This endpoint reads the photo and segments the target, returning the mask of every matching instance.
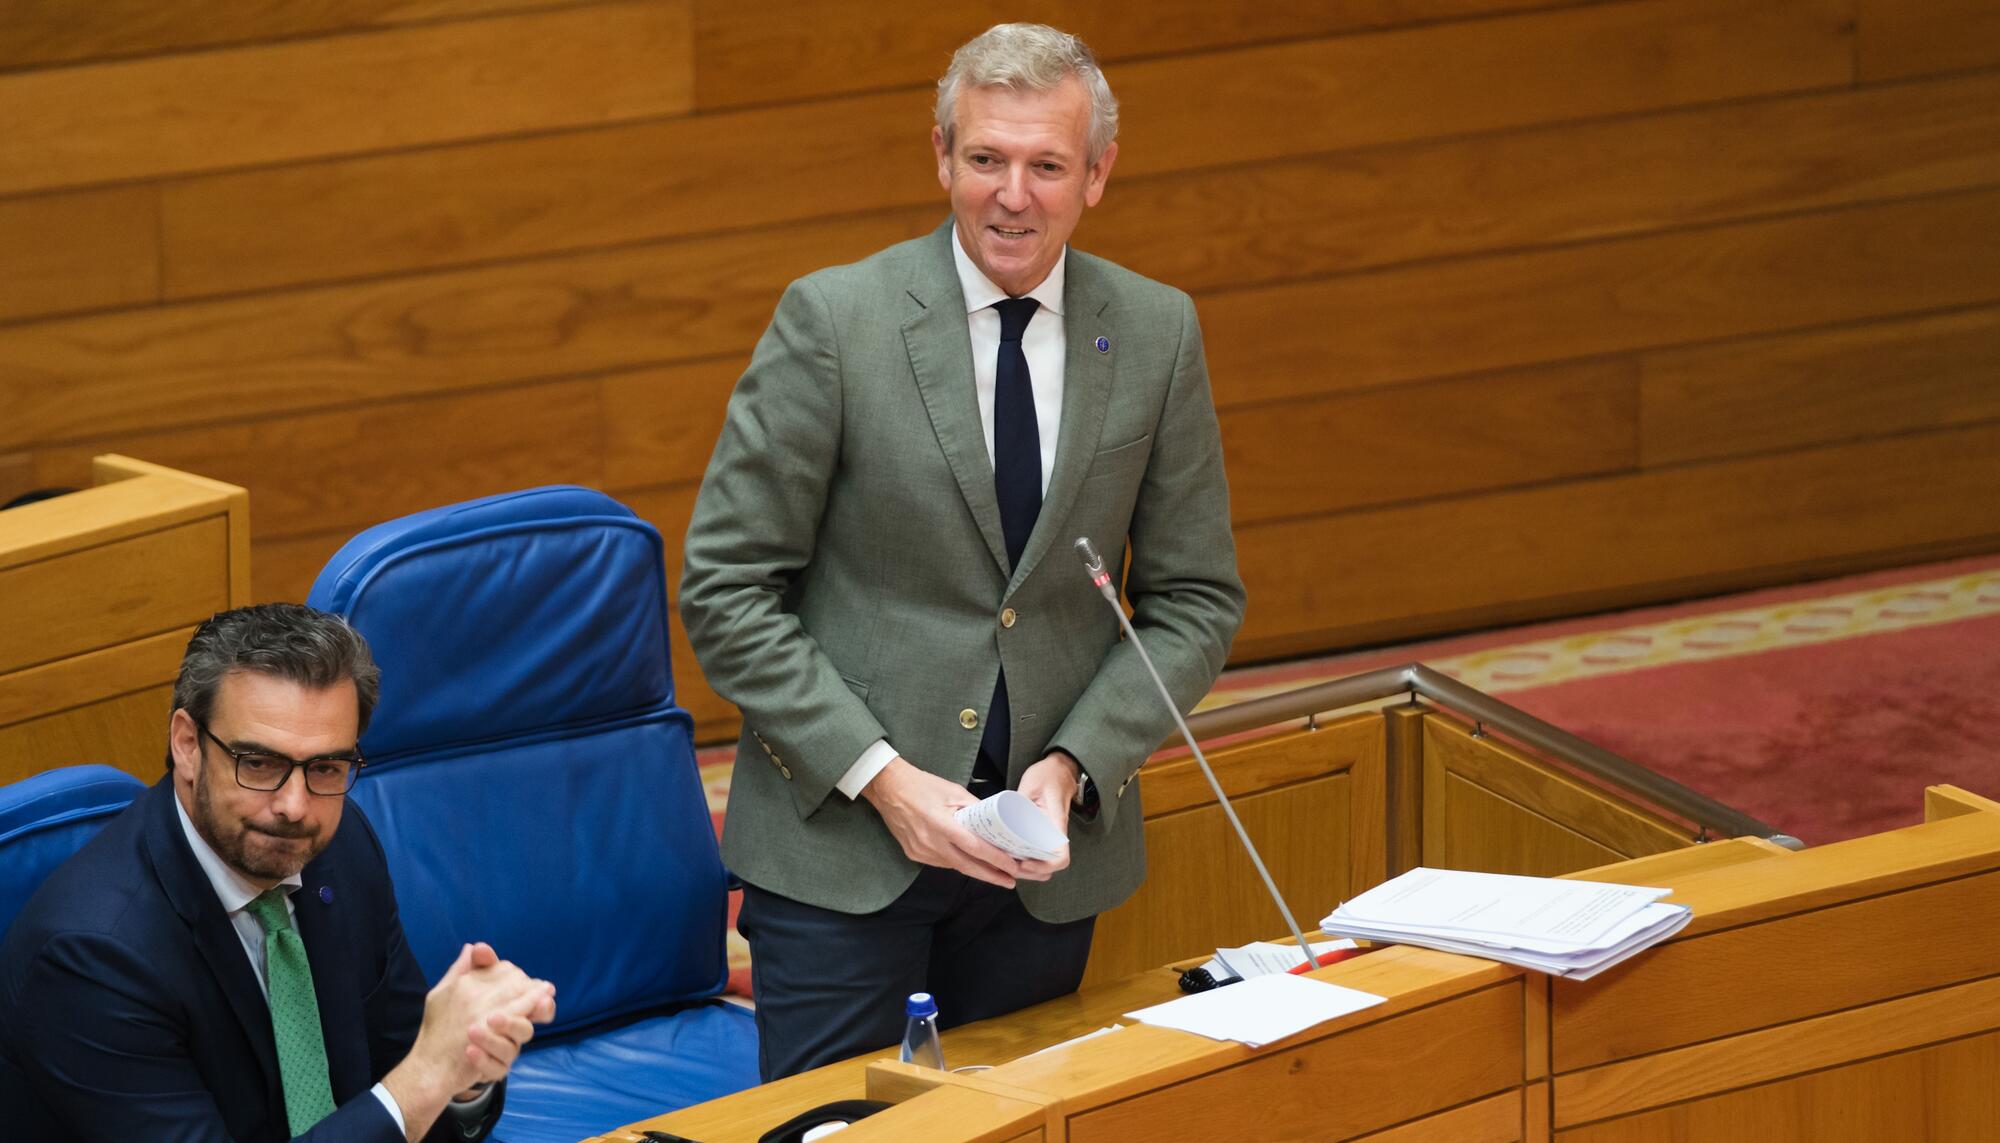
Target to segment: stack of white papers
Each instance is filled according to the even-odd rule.
[[[1423,868],[1418,867],[1343,904],[1320,924],[1324,932],[1380,942],[1409,944],[1488,958],[1574,979],[1587,979],[1681,930],[1692,917],[1686,906],[1659,903],[1671,889]]]
[[[1283,972],[1258,976],[1237,986],[1206,991],[1125,1014],[1146,1024],[1182,1030],[1216,1040],[1232,1040],[1257,1048],[1326,1021],[1385,1002],[1383,997]]]

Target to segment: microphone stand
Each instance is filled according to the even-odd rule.
[[[1102,558],[1088,537],[1080,537],[1073,543],[1094,585],[1108,603],[1151,677],[1183,738],[1189,746],[1195,759],[1277,908],[1297,941],[1302,957],[1307,964],[1313,963],[1312,949],[1298,923],[1287,906],[1253,843],[1161,678],[1119,601]]]

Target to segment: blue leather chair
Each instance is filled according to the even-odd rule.
[[[51,770],[0,788],[0,936],[4,934],[22,908],[48,875],[99,831],[110,817],[121,811],[147,786],[137,778],[108,766],[88,765]],[[30,1140],[61,1138],[61,1134],[12,1062],[0,1056],[0,1123],[7,1124],[8,1138]]]
[[[749,1012],[716,998],[725,984],[725,879],[691,746],[691,719],[673,699],[663,545],[656,530],[601,492],[550,486],[432,510],[368,529],[339,550],[308,596],[311,605],[346,616],[368,638],[383,674],[380,706],[361,744],[369,763],[353,793],[386,846],[407,938],[428,975],[436,980],[464,942],[483,939],[531,973],[557,983],[558,1016],[515,1065],[497,1136],[511,1143],[564,1143],[757,1083],[756,1036]]]

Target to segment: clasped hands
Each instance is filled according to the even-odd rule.
[[[427,995],[416,1041],[403,1063],[385,1081],[403,1109],[412,1138],[420,1137],[448,1099],[474,1098],[485,1085],[504,1079],[522,1048],[534,1035],[534,1025],[549,1023],[555,1016],[555,986],[549,981],[532,978],[514,964],[500,959],[489,943],[479,942],[463,946],[457,958]]]
[[[1067,848],[1050,860],[1019,860],[974,834],[955,820],[955,811],[979,801],[967,788],[923,770],[898,755],[863,788],[861,796],[874,806],[908,858],[920,864],[953,869],[971,878],[1011,890],[1018,880],[1045,881],[1070,864]],[[1025,770],[1018,791],[1031,800],[1067,838],[1070,806],[1080,785],[1081,769],[1076,760],[1064,751],[1052,752]]]

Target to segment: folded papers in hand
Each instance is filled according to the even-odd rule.
[[[1051,860],[1067,846],[1067,839],[1031,799],[1014,790],[1004,790],[972,805],[962,807],[954,813],[955,819],[975,835],[1002,850],[1012,857],[1023,860]]]

